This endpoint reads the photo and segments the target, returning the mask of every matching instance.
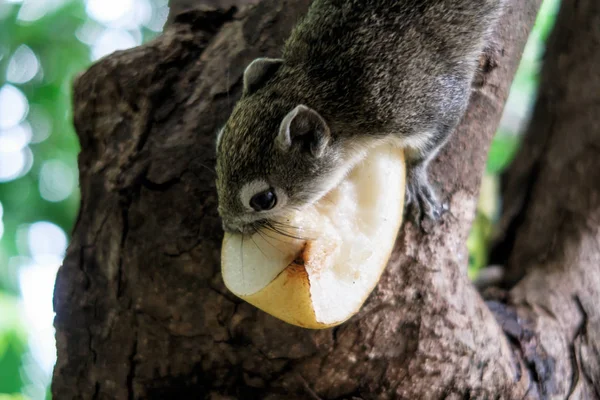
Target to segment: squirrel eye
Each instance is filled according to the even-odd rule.
[[[271,188],[253,196],[250,201],[250,206],[256,211],[264,211],[271,210],[275,206],[277,202],[277,198],[272,188]]]

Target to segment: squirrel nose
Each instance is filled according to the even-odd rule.
[[[225,232],[229,232],[236,231],[238,230],[237,226],[234,225],[224,219],[222,219],[222,227]]]
[[[249,232],[245,232],[244,226],[240,224],[235,222],[231,222],[230,220],[226,219],[222,219],[222,227],[225,232],[243,233],[247,233]]]
[[[223,219],[222,224],[223,229],[225,232],[242,233],[240,234],[246,235],[250,234],[254,232],[254,229],[248,224],[245,225],[240,223],[233,223],[229,221]]]

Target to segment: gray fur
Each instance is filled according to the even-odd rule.
[[[350,167],[363,156],[368,148],[385,140],[407,148],[408,174],[407,201],[416,209],[435,219],[441,210],[427,179],[426,166],[445,142],[464,114],[480,56],[501,9],[502,0],[315,0],[306,16],[293,31],[284,48],[282,64],[258,62],[244,76],[244,93],[225,126],[217,147],[217,185],[220,212],[226,229],[247,231],[252,222],[270,219],[292,207],[297,208],[315,201],[339,182]],[[315,114],[323,121],[329,139],[317,157],[304,140],[307,136],[301,135],[288,146],[276,146],[284,118],[301,104],[311,111],[293,118],[299,125],[312,123]],[[239,198],[240,188],[255,180],[265,180],[278,191],[284,193],[287,200],[269,212],[249,213]]]

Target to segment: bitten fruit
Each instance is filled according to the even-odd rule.
[[[403,150],[385,144],[371,150],[363,160],[355,166],[340,184],[315,204],[304,208],[273,222],[273,229],[264,228],[251,235],[225,233],[222,249],[222,271],[224,282],[228,289],[240,298],[275,317],[294,325],[316,329],[326,328],[341,324],[357,313],[376,285],[389,260],[402,219],[405,193],[405,163]]]

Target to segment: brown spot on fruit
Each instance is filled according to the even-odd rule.
[[[287,267],[285,271],[288,276],[288,279],[309,278],[305,267],[303,263],[301,264],[297,264],[295,260],[294,262]]]

